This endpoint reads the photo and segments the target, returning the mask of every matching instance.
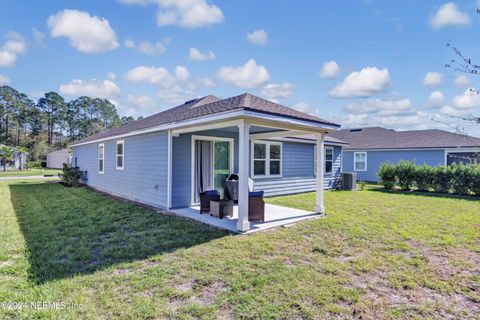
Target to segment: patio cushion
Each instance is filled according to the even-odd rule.
[[[218,190],[207,190],[203,192],[204,195],[215,196],[215,195],[219,195],[219,194]]]
[[[249,197],[263,197],[264,193],[264,191],[258,191],[254,192],[249,192]]]

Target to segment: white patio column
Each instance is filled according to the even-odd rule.
[[[249,159],[249,132],[250,124],[243,122],[238,124],[239,132],[239,173],[238,206],[238,214],[237,229],[240,231],[246,231],[250,229],[250,224],[248,218],[248,195]]]
[[[325,163],[324,159],[325,155],[324,146],[324,134],[316,134],[316,156],[317,160],[316,165],[316,206],[315,211],[318,213],[325,213],[324,200],[324,163]]]

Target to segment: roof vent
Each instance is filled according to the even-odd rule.
[[[361,129],[351,129],[350,132],[360,132],[363,130]]]

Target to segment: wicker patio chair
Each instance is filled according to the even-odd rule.
[[[260,221],[263,223],[265,220],[265,203],[263,199],[263,195],[264,193],[263,191],[260,191],[256,192],[249,192],[249,208],[248,206],[249,212],[249,221]]]
[[[210,201],[213,200],[220,200],[220,195],[218,191],[216,190],[210,190],[200,193],[200,214],[205,213],[209,213],[210,211]]]

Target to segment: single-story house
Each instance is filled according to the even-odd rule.
[[[340,129],[339,125],[312,115],[300,112],[285,106],[246,93],[241,95],[224,99],[208,96],[188,101],[183,104],[117,128],[108,130],[86,138],[70,146],[73,152],[72,162],[82,170],[88,171],[88,186],[119,196],[166,209],[194,207],[199,201],[199,193],[209,189],[217,189],[222,192],[224,182],[230,173],[238,173],[238,216],[235,227],[241,232],[249,229],[248,213],[249,177],[253,180],[255,190],[264,190],[267,195],[285,194],[307,191],[316,191],[316,213],[324,213],[323,190],[334,186],[340,175],[343,141],[325,134]],[[315,141],[299,137],[313,134]]]
[[[63,163],[70,164],[71,154],[69,150],[70,149],[63,149],[50,152],[47,155],[47,168],[52,168],[59,169],[63,168]]]
[[[413,161],[418,165],[425,163],[431,166],[449,165],[453,163],[480,163],[480,138],[439,130],[421,130],[399,131],[378,127],[365,127],[367,128],[344,129],[337,131],[332,131],[329,135],[349,143],[343,149],[343,172],[356,172],[357,180],[370,181],[378,181],[377,173],[380,165],[388,161],[395,163],[401,160]]]
[[[6,169],[9,170],[19,170],[24,169],[27,161],[27,153],[23,152],[19,152],[15,147],[10,147],[13,151],[14,155],[13,161],[7,163]],[[0,156],[0,170],[3,170],[4,166],[3,160]],[[5,145],[0,144],[0,148],[4,146]]]

